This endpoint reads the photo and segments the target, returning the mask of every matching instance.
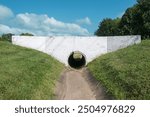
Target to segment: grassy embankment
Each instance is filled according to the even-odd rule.
[[[56,79],[59,78],[60,73],[64,67],[63,66],[62,64],[48,55],[38,51],[21,47],[13,45],[11,43],[0,41],[0,99],[52,99],[54,98],[53,87],[54,89]]]
[[[88,67],[92,73],[95,78],[106,88],[107,93],[111,95],[116,99],[150,99],[150,40],[145,40],[140,44],[131,46],[124,49],[119,50],[115,52],[109,53],[101,56],[89,64]]]

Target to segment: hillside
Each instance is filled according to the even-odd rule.
[[[115,52],[109,53],[101,56],[89,64],[88,67],[91,72],[96,79],[105,87],[108,94],[113,96],[115,100],[116,99],[150,99],[150,40],[145,40],[140,44],[131,46],[127,48],[119,50]]]
[[[53,89],[55,85],[55,80],[59,77],[60,73],[64,67],[63,66],[63,65],[48,55],[38,51],[21,47],[10,44],[12,43],[4,42],[0,41],[0,99],[53,99],[54,96]]]

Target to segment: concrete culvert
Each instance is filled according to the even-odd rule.
[[[77,51],[75,51],[71,53],[68,59],[68,63],[70,67],[77,69],[84,67],[86,65],[86,61],[85,54],[84,56],[81,52]]]

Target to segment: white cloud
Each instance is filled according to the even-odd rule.
[[[0,34],[6,33],[19,34],[23,32],[27,32],[27,30],[23,29],[16,28],[10,27],[6,25],[0,24]]]
[[[0,20],[2,20],[6,18],[11,17],[13,16],[13,12],[11,11],[12,10],[7,7],[2,5],[0,5]]]
[[[76,20],[76,21],[78,24],[82,24],[91,25],[92,24],[91,21],[88,17],[84,17],[86,18]]]
[[[89,34],[88,30],[82,27],[77,24],[73,23],[67,23],[60,21],[56,20],[54,17],[50,17],[46,15],[42,14],[40,15],[32,13],[22,13],[18,14],[14,17],[8,22],[12,22],[8,24],[7,21],[4,24],[0,24],[0,34],[7,33],[9,32],[10,33],[18,34],[23,33],[27,33],[25,32],[31,33],[35,35],[69,35],[89,35]]]

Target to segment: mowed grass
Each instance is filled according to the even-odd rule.
[[[56,60],[48,55],[38,51],[21,47],[10,44],[12,43],[4,42],[0,41],[0,99],[18,99],[47,99],[53,99],[54,97],[54,88],[56,79],[60,77],[59,76],[64,67],[63,64],[60,63]]]
[[[145,40],[140,44],[134,45],[124,49],[119,50],[115,52],[109,53],[101,56],[94,61],[89,64],[88,67],[93,75],[106,89],[107,93],[113,97],[115,99],[150,99],[150,40]]]

